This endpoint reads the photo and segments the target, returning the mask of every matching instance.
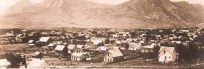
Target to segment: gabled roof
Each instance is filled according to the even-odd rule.
[[[175,47],[169,47],[161,46],[159,52],[162,52],[164,49],[167,53],[168,52],[172,54],[174,53],[175,49]]]
[[[120,49],[115,47],[116,48],[110,49],[109,48],[108,53],[112,55],[112,57],[119,57],[124,56]]]
[[[41,37],[39,41],[42,42],[46,42],[51,38],[49,37]]]
[[[77,45],[77,49],[78,48],[80,49],[84,47],[84,45]]]
[[[34,55],[38,55],[42,53],[38,51],[37,50],[34,54]]]
[[[108,48],[104,46],[101,46],[96,49],[96,50],[101,51],[99,50],[103,51],[106,51]]]
[[[150,49],[153,49],[155,45],[154,43],[150,45],[147,45],[142,47],[148,49],[146,48]]]
[[[61,51],[66,47],[63,45],[57,45],[55,49],[55,50],[60,51]]]
[[[103,42],[104,39],[100,38],[94,38],[96,39],[91,39],[91,40],[95,46],[96,45],[97,45]]]
[[[71,57],[72,56],[81,57],[83,55],[88,53],[72,53]]]
[[[33,43],[35,41],[33,40],[29,40],[28,43]]]
[[[54,43],[51,43],[47,46],[51,47],[55,45]]]
[[[71,50],[75,49],[76,45],[73,44],[69,44],[67,48],[70,50]]]

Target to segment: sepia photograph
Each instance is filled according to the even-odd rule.
[[[0,0],[0,69],[107,69],[178,69],[204,69],[204,0]]]

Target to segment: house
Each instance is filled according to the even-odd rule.
[[[35,46],[34,40],[29,40],[28,42],[28,46]]]
[[[77,45],[76,48],[79,49],[84,49],[86,47],[83,45]]]
[[[160,50],[159,51],[159,55],[158,56],[159,62],[164,63],[175,62],[178,57],[177,58],[178,55],[175,49],[175,47],[169,47],[161,46]]]
[[[124,55],[123,54],[119,48],[117,47],[112,48],[114,49],[109,49],[105,55],[104,58],[104,63],[110,63],[117,62],[123,60]]]
[[[91,42],[94,43],[92,44],[98,46],[99,44],[104,42],[106,40],[102,38],[93,38],[95,37],[91,38]]]
[[[39,40],[40,46],[47,46],[50,42],[51,44],[51,40],[52,41],[50,37],[41,37]]]
[[[45,60],[41,59],[32,59],[31,62],[28,62],[30,63],[26,66],[29,68],[42,68],[49,67],[49,66],[46,62]]]
[[[191,31],[189,30],[179,30],[179,32],[185,33],[189,33]]]
[[[3,44],[13,43],[16,42],[15,35],[8,33],[4,35],[0,35],[0,43]]]
[[[51,42],[48,46],[49,51],[53,51],[56,46],[56,44],[52,43]]]
[[[109,49],[105,46],[101,46],[96,49],[98,51],[107,51]]]
[[[129,43],[129,47],[128,50],[137,51],[135,50],[140,50],[142,45],[139,43]]]
[[[32,55],[34,58],[43,58],[43,53],[42,53],[38,51],[36,52]]]
[[[153,43],[150,45],[142,46],[142,48],[141,52],[144,53],[152,53],[153,51],[154,46],[155,48],[155,44]]]
[[[61,55],[59,56],[66,55],[67,55],[68,50],[66,46],[64,45],[57,45],[55,49],[55,55]]]
[[[173,43],[177,44],[181,44],[183,42],[181,41],[170,41]]]
[[[70,54],[74,52],[74,49],[76,49],[76,45],[72,44],[69,44],[67,48],[68,48],[68,53]]]
[[[88,53],[76,52],[75,52],[71,54],[71,60],[74,61],[87,61],[85,60],[89,57]]]
[[[86,61],[87,57],[88,59],[89,57],[88,53],[82,51],[82,49],[75,49],[73,53],[71,55],[71,60],[74,61]]]

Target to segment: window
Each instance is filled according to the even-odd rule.
[[[164,55],[166,53],[165,49],[164,51]]]

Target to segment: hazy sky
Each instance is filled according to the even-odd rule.
[[[7,9],[13,5],[17,2],[21,0],[0,0],[0,15],[2,13]],[[91,1],[99,3],[108,4],[118,4],[122,3],[126,1],[129,1],[127,0],[89,0]],[[174,1],[187,1],[193,3],[203,4],[204,6],[204,0],[171,0]],[[43,0],[29,0],[34,3],[38,3]]]

